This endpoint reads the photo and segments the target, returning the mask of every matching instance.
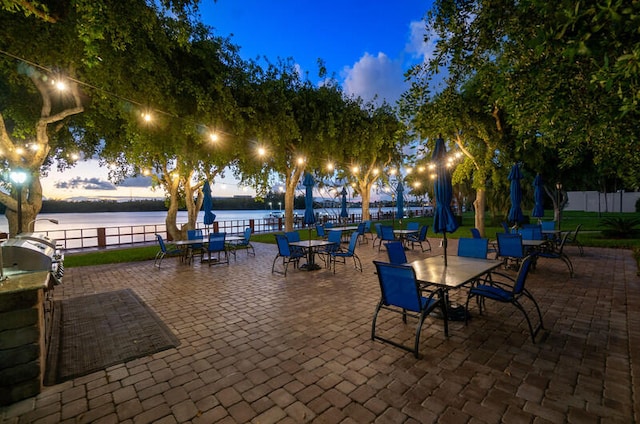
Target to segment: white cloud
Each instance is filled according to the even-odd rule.
[[[343,89],[347,95],[359,96],[366,101],[373,100],[377,95],[376,104],[381,104],[384,99],[390,104],[394,104],[406,89],[407,85],[404,80],[403,70],[400,62],[391,60],[385,53],[379,52],[377,56],[366,53],[351,67],[345,67],[343,71],[344,77]]]
[[[422,21],[413,21],[410,25],[410,38],[405,48],[406,52],[412,55],[413,58],[424,62],[432,57],[435,48],[436,38],[432,33],[429,37],[429,42],[425,42],[426,29],[425,22],[421,20]]]

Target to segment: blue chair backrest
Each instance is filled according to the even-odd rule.
[[[353,232],[355,233],[352,233],[349,244],[348,251],[349,254],[352,255],[355,253],[356,246],[359,235],[359,233],[357,232]]]
[[[193,240],[204,237],[203,236],[203,233],[201,229],[196,229],[192,230],[187,230],[187,236],[189,240]]]
[[[415,312],[420,312],[422,301],[416,281],[415,272],[412,267],[374,261],[377,270],[377,274],[380,285],[383,303],[387,305],[393,305]]]
[[[225,243],[226,233],[223,232],[219,233],[209,233],[209,239],[208,250],[213,252],[218,251],[223,251],[225,248]]]
[[[378,223],[377,222],[374,226],[375,231],[377,236],[380,238],[382,237],[382,229],[381,231],[382,224]]]
[[[287,257],[291,256],[291,251],[289,246],[289,242],[285,235],[277,234],[275,235],[280,257],[281,256]]]
[[[423,225],[420,229],[420,230],[418,238],[419,241],[425,241],[426,239],[427,234],[428,230],[428,226],[427,225]]]
[[[335,225],[331,222],[326,222],[325,224],[325,228],[327,228],[328,229],[333,227]]]
[[[161,251],[164,253],[168,252],[164,241],[162,236],[158,234],[156,234],[156,235]]]
[[[551,231],[555,230],[555,221],[543,221],[542,220],[541,225],[542,230],[547,231]]]
[[[341,241],[342,235],[342,231],[338,230],[333,230],[329,231],[327,240],[330,242],[338,243],[338,245]]]
[[[487,254],[488,250],[488,239],[478,238],[460,238],[458,241],[458,256],[477,258],[486,259]]]
[[[471,228],[470,231],[473,239],[478,239],[482,238],[480,233],[478,229],[476,228]]]
[[[497,233],[498,251],[498,256],[503,256],[517,258],[523,258],[522,238],[520,234],[513,234]]]
[[[380,227],[381,231],[381,239],[384,240],[390,241],[395,240],[395,234],[394,236],[393,226],[383,225]]]
[[[245,243],[249,243],[252,231],[250,227],[247,227],[244,231],[244,241]]]
[[[290,242],[297,242],[301,240],[300,238],[300,234],[296,231],[292,231],[290,232],[286,232],[285,235],[289,243]]]
[[[417,222],[409,222],[407,225],[407,230],[419,230],[420,226],[421,225]]]
[[[371,228],[371,226],[372,222],[370,220],[366,220],[365,222],[364,220],[365,226],[365,232],[370,232]]]
[[[390,263],[395,264],[406,264],[407,262],[406,254],[404,248],[403,243],[399,241],[394,241],[385,243],[385,247],[386,247]]]
[[[542,240],[542,230],[540,225],[536,225],[535,226],[531,226],[520,228],[519,232],[521,235],[523,240]]]
[[[365,224],[366,223],[362,222],[358,224],[357,234],[359,235],[363,235],[364,237],[365,231]]]
[[[525,286],[526,279],[532,263],[533,256],[527,256],[522,262],[519,269],[514,286],[513,290],[513,294],[515,295],[519,294],[524,290]]]
[[[320,237],[324,238],[326,235],[324,227],[321,225],[316,225],[316,228],[317,236]]]

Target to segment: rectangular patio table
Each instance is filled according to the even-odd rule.
[[[450,321],[455,320],[464,320],[464,312],[453,315],[452,311],[460,311],[461,306],[454,307],[449,303],[448,289],[456,289],[477,279],[487,274],[502,265],[502,261],[495,260],[474,258],[455,256],[447,256],[447,265],[445,266],[443,256],[433,256],[411,262],[409,264],[415,271],[417,281],[425,288],[432,284],[442,288],[449,319]]]
[[[290,246],[296,246],[305,249],[307,256],[307,264],[300,267],[308,271],[312,271],[320,269],[321,267],[315,263],[315,254],[318,248],[337,244],[326,240],[318,240],[312,239],[310,240],[305,240],[294,242],[289,243]]]
[[[201,237],[199,238],[180,240],[173,243],[178,247],[184,250],[184,258],[183,262],[186,262],[186,257],[188,253],[188,247],[194,244],[201,244],[206,245],[209,241],[209,237]],[[244,236],[229,235],[225,235],[225,242],[238,242],[244,240]]]
[[[397,235],[399,239],[403,244],[405,250],[408,250],[408,246],[406,244],[406,236],[414,234],[418,234],[419,230],[398,229],[393,229],[394,235]]]
[[[356,226],[342,226],[340,227],[334,227],[326,228],[325,231],[342,231],[342,241],[344,242],[349,240],[350,236],[353,231],[357,231],[358,227]]]

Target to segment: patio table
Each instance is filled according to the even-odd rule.
[[[310,240],[305,240],[293,242],[288,243],[291,246],[296,246],[305,249],[307,256],[307,264],[301,266],[300,268],[306,269],[308,271],[312,271],[320,269],[321,267],[315,263],[315,254],[320,247],[324,247],[337,244],[326,240],[316,240],[312,239]]]
[[[184,250],[184,254],[183,254],[185,260],[188,252],[188,247],[194,244],[201,244],[206,245],[209,241],[209,237],[202,237],[198,238],[181,240],[174,242],[177,247]],[[238,242],[244,240],[244,236],[228,235],[225,238],[225,242]],[[234,254],[235,256],[235,252],[231,252]],[[186,262],[184,259],[183,262]]]
[[[448,310],[449,320],[453,320],[464,319],[464,317],[453,317],[452,311],[462,307],[460,306],[453,308],[449,301],[448,292],[449,289],[456,289],[477,279],[497,268],[502,265],[502,261],[488,259],[484,259],[454,256],[448,256],[447,265],[444,265],[444,256],[433,256],[411,262],[409,264],[415,271],[417,281],[426,288],[428,285],[435,285],[443,288],[445,299],[445,304]]]
[[[406,238],[408,235],[417,234],[419,233],[419,230],[398,229],[393,229],[394,235],[398,236],[399,240],[403,243],[405,250],[408,250],[408,246],[406,244]]]

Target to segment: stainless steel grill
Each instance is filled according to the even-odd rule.
[[[2,254],[3,270],[4,274],[13,274],[32,271],[51,271],[52,284],[61,284],[64,271],[63,262],[65,257],[56,246],[56,241],[38,233],[24,233],[19,235],[15,238],[9,239],[2,244]]]

